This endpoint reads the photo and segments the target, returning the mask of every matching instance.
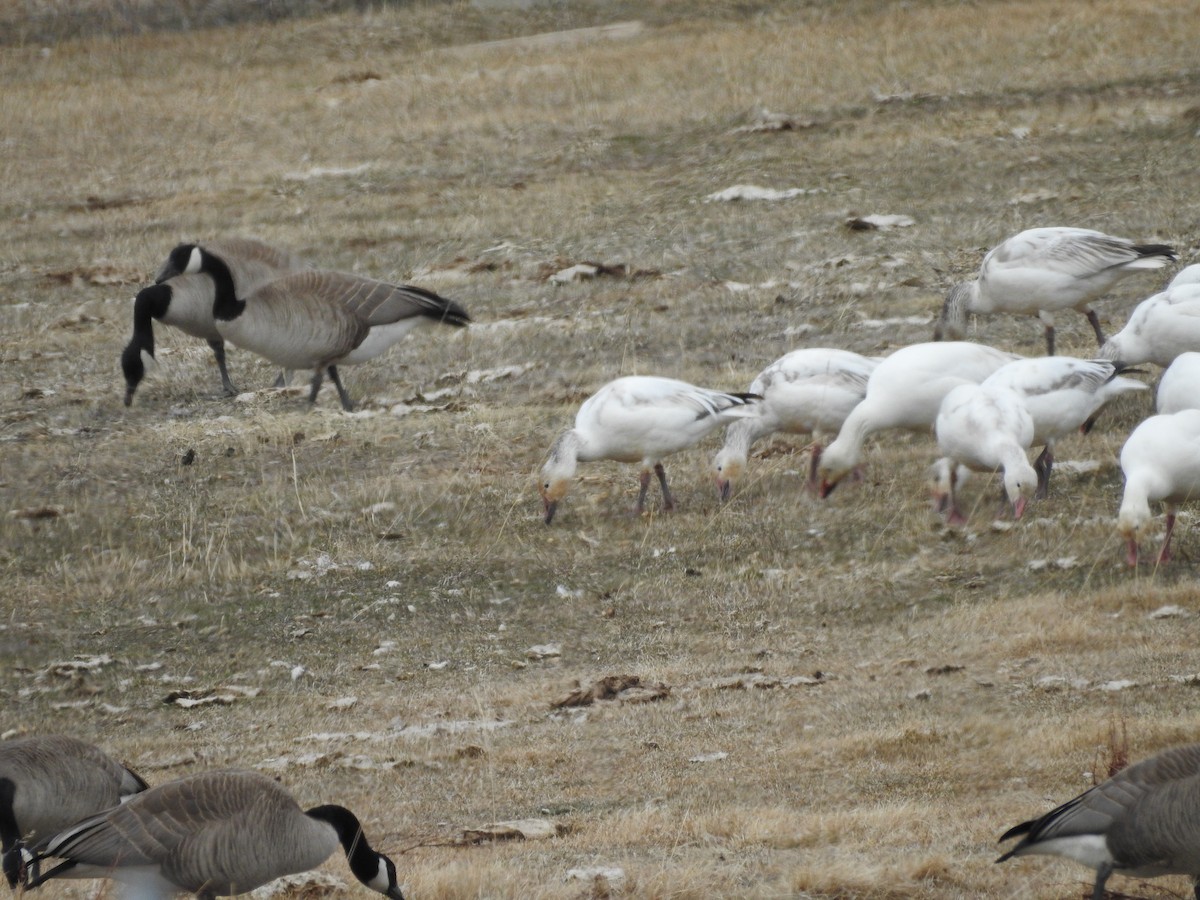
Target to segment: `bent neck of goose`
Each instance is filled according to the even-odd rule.
[[[947,294],[934,334],[935,340],[958,340],[965,336],[968,313],[975,310],[979,301],[979,282],[975,280],[954,285]]]
[[[755,417],[744,417],[735,420],[726,427],[724,443],[722,450],[723,455],[743,461],[747,458],[752,443],[759,438],[762,434],[758,428],[759,423]]]
[[[576,468],[576,463],[581,460],[586,461],[596,458],[590,455],[588,446],[582,435],[575,429],[571,429],[562,433],[555,441],[550,450],[546,465],[547,469],[552,469],[563,477],[569,478],[573,476]]]
[[[237,297],[235,283],[231,270],[224,260],[201,249],[201,263],[200,270],[208,274],[214,282],[215,292],[213,310],[214,318],[220,321],[230,321],[237,318],[245,311],[246,302]]]
[[[154,359],[155,346],[152,320],[162,318],[166,313],[171,301],[173,290],[168,284],[156,284],[140,291],[134,300],[133,335],[121,355],[121,364],[127,387],[125,405],[129,405],[137,386],[144,377],[147,363]]]
[[[390,861],[372,848],[368,842],[360,822],[354,814],[344,807],[332,804],[314,807],[306,811],[306,816],[327,823],[333,827],[344,850],[350,869],[358,880],[380,893],[403,900],[395,881],[395,873]]]
[[[15,785],[10,778],[0,778],[0,853],[2,860],[4,875],[11,889],[15,889],[21,879],[20,832],[13,808],[13,803],[15,796]]]

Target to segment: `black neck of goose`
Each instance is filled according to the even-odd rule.
[[[18,842],[21,836],[13,808],[16,789],[14,782],[10,779],[5,777],[0,777],[0,849],[6,852]]]
[[[215,292],[213,311],[215,319],[223,321],[235,320],[245,309],[245,301],[238,299],[234,280],[228,265],[220,258],[202,250],[203,257],[202,271],[207,272],[214,282]]]
[[[138,350],[145,350],[153,355],[154,347],[153,327],[152,323],[154,319],[161,319],[166,313],[172,298],[173,288],[165,283],[145,288],[139,292],[134,301],[133,326],[133,338],[130,345],[137,345]]]
[[[377,876],[379,868],[379,854],[370,847],[357,817],[346,808],[336,805],[323,805],[307,810],[306,814],[313,818],[325,821],[334,827],[345,852],[350,869],[359,880],[365,883],[370,881]]]

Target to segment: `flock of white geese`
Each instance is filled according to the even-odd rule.
[[[721,392],[657,376],[623,377],[605,385],[581,405],[573,426],[554,441],[539,482],[547,523],[551,523],[579,462],[606,459],[641,464],[641,485],[635,512],[642,512],[652,471],[658,477],[665,510],[674,506],[662,462],[667,455],[692,446],[716,428],[727,425],[724,444],[712,464],[719,494],[727,500],[745,470],[752,442],[776,431],[813,437],[809,484],[823,498],[859,466],[867,438],[891,428],[934,434],[942,457],[934,464],[936,501],[951,525],[965,522],[957,492],[969,472],[999,472],[1014,516],[1020,518],[1029,500],[1047,495],[1055,441],[1079,429],[1088,430],[1102,406],[1123,393],[1148,389],[1144,383],[1119,374],[1131,366],[1149,363],[1167,367],[1157,393],[1157,413],[1134,429],[1120,455],[1126,484],[1117,520],[1131,566],[1137,563],[1139,537],[1149,528],[1152,501],[1166,506],[1166,532],[1156,561],[1167,562],[1177,507],[1200,490],[1200,264],[1182,269],[1164,290],[1139,304],[1120,333],[1106,339],[1090,304],[1122,278],[1174,262],[1176,253],[1163,244],[1142,245],[1085,228],[1034,228],[1011,237],[985,255],[977,278],[951,288],[932,341],[904,347],[879,360],[832,347],[794,350],[765,368],[744,393]],[[1095,360],[1052,355],[1028,359],[983,344],[942,338],[963,336],[967,313],[1006,313],[1038,316],[1045,326],[1048,351],[1054,350],[1054,312],[1074,308],[1091,321],[1100,348]],[[1042,449],[1032,464],[1027,454],[1034,446]]]
[[[823,498],[859,467],[866,439],[884,429],[933,430],[941,457],[934,465],[938,504],[951,524],[965,520],[956,493],[969,471],[999,472],[1014,516],[1048,490],[1057,439],[1089,425],[1107,401],[1147,386],[1120,373],[1147,362],[1166,368],[1157,389],[1157,414],[1137,425],[1120,454],[1126,484],[1117,522],[1133,565],[1155,501],[1166,506],[1166,530],[1157,561],[1167,561],[1176,508],[1200,489],[1200,268],[1185,267],[1165,289],[1136,306],[1124,330],[1106,340],[1090,304],[1126,276],[1174,262],[1172,249],[1075,228],[1038,228],[1016,234],[986,254],[977,278],[951,289],[931,342],[904,347],[881,359],[832,348],[795,349],[763,370],[744,393],[711,390],[662,376],[616,378],[582,403],[573,425],[554,441],[538,481],[547,525],[552,521],[580,462],[609,459],[641,465],[636,513],[643,512],[653,472],[666,510],[674,506],[662,461],[726,424],[725,442],[712,463],[719,496],[728,501],[746,468],[752,443],[776,431],[813,437],[808,485]],[[314,868],[341,847],[357,880],[394,900],[403,900],[394,862],[369,846],[357,817],[340,805],[302,807],[274,780],[246,770],[203,772],[153,787],[97,748],[63,735],[0,740],[0,849],[8,885],[27,891],[55,878],[109,878],[124,883],[134,896],[159,899],[187,891],[204,900],[247,892],[277,877]],[[311,402],[325,377],[333,381],[345,410],[353,407],[337,368],[375,358],[420,323],[466,326],[470,319],[463,307],[426,289],[311,268],[303,259],[256,241],[237,239],[176,246],[155,279],[134,301],[133,334],[121,357],[128,406],[155,356],[153,321],[172,325],[211,344],[226,393],[236,392],[225,363],[226,340],[258,354],[284,369],[312,371]],[[1200,744],[1145,759],[1050,812],[1007,830],[1000,840],[1021,839],[1002,859],[1038,852],[1072,858],[1096,870],[1093,899],[1101,900],[1109,874],[1190,874],[1200,900]],[[1044,325],[1049,356],[1029,359],[963,339],[968,314],[1037,315]],[[1100,347],[1096,360],[1054,356],[1054,313],[1067,308],[1088,316]]]

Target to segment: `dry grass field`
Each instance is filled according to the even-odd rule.
[[[415,900],[491,898],[1083,897],[1088,871],[1046,858],[992,865],[1001,831],[1079,792],[1125,752],[1131,760],[1200,737],[1196,519],[1182,515],[1173,564],[1127,569],[1115,527],[1122,441],[1153,405],[1150,392],[1121,401],[1090,435],[1063,442],[1058,458],[1099,464],[1057,472],[1051,494],[1012,528],[992,527],[997,485],[977,477],[970,526],[951,530],[930,510],[924,477],[936,450],[930,439],[885,433],[868,444],[866,478],[821,502],[803,490],[804,441],[764,440],[734,500],[720,507],[707,468],[719,437],[666,463],[681,508],[630,519],[637,472],[612,463],[586,465],[551,528],[544,526],[533,473],[584,397],[616,375],[659,373],[736,391],[787,349],[831,345],[876,355],[929,338],[946,287],[978,266],[983,250],[1026,226],[1072,224],[1175,245],[1186,260],[1196,257],[1200,29],[1192,3],[1127,0],[990,2],[567,3],[526,10],[431,3],[221,28],[14,42],[0,49],[0,719],[4,733],[64,731],[102,744],[154,782],[212,766],[264,767],[309,803],[340,802],[356,810]],[[225,399],[205,344],[159,327],[159,367],[126,410],[118,356],[130,333],[131,299],[177,241],[256,234],[324,266],[426,285],[467,305],[476,322],[468,331],[427,328],[381,359],[343,372],[361,411],[345,415],[328,385],[312,410],[299,392],[269,392],[273,368],[232,348],[231,376],[248,395]],[[1044,350],[1034,320],[980,319],[971,337],[1026,354]],[[1170,273],[1128,279],[1099,309],[1109,333]],[[547,820],[557,837],[479,842],[471,831],[521,818]],[[576,687],[629,676],[641,687],[582,706],[559,706]],[[1114,880],[1109,887],[1143,898],[1188,895],[1186,879]],[[740,183],[802,192],[781,201],[705,202]],[[1091,329],[1076,315],[1060,318],[1061,352],[1092,354]],[[865,214],[910,215],[911,227],[852,231],[846,221]],[[614,272],[558,285],[548,275],[588,260]],[[785,131],[741,130],[766,110],[793,117]],[[94,884],[44,887],[46,898],[92,896]],[[513,40],[634,20],[642,27]],[[324,867],[349,880],[343,859]]]

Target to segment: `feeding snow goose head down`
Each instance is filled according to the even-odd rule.
[[[720,499],[728,500],[747,463],[750,448],[754,442],[774,432],[814,435],[810,466],[810,484],[814,482],[816,468],[821,455],[821,435],[839,430],[850,411],[864,398],[868,377],[879,361],[845,350],[826,348],[807,348],[790,352],[766,367],[750,385],[750,393],[762,396],[755,415],[736,419],[726,427],[724,444],[713,460],[713,473]]]
[[[607,383],[581,405],[572,428],[558,435],[539,474],[539,487],[546,525],[553,521],[559,502],[566,496],[579,462],[605,459],[641,464],[640,490],[634,512],[642,513],[652,470],[657,477],[663,493],[664,510],[674,507],[662,464],[663,457],[695,445],[711,431],[734,418],[755,414],[758,395],[719,392],[670,378],[651,376],[627,376]]]
[[[897,428],[927,433],[931,431],[944,396],[960,384],[981,382],[999,368],[1020,357],[979,343],[954,341],[920,343],[899,349],[878,363],[869,376],[865,397],[847,416],[836,438],[822,453],[817,470],[820,497],[827,497],[859,463],[865,438],[878,431]]]

